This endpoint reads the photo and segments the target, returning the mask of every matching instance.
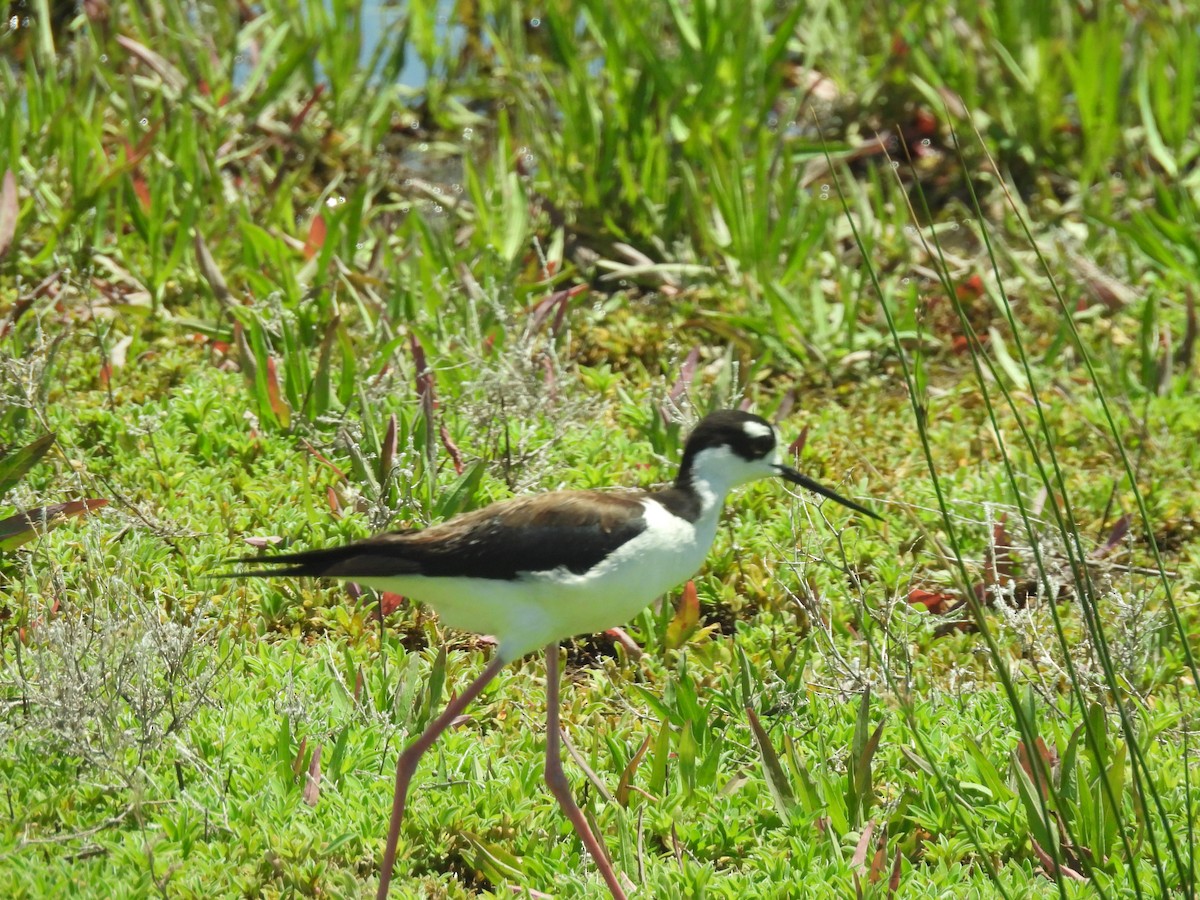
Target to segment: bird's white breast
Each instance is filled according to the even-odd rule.
[[[563,599],[570,595],[571,616],[580,625],[573,633],[589,633],[624,623],[655,599],[694,574],[703,564],[715,536],[717,515],[704,516],[694,523],[675,516],[653,499],[644,500],[646,528],[584,574],[576,575],[563,570],[531,574],[522,583],[543,583],[563,591]]]

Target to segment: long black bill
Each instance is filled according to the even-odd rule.
[[[778,474],[786,480],[799,485],[808,490],[835,501],[840,504],[865,515],[882,521],[882,517],[871,510],[842,496],[812,479],[795,469],[785,465],[781,464],[775,467]]]

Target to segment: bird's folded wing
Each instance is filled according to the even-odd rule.
[[[562,569],[581,575],[645,528],[641,495],[577,491],[534,495],[500,502],[424,530],[389,532],[337,548],[317,549],[240,561],[273,567],[239,573],[248,576],[298,575],[352,580],[417,575],[432,577],[468,577],[511,580],[524,573]]]

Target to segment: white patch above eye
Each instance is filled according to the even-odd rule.
[[[774,429],[769,425],[765,423],[753,421],[748,421],[743,424],[743,431],[751,438],[760,438],[774,435]]]

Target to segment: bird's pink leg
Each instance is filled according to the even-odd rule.
[[[507,662],[497,654],[481,674],[459,695],[450,701],[443,712],[427,726],[423,733],[403,750],[397,763],[392,811],[377,895],[377,900],[386,900],[388,894],[405,806],[406,796],[410,781],[423,754],[435,743],[437,739],[479,694],[504,666]]]
[[[547,646],[547,746],[545,768],[545,780],[551,792],[569,819],[588,853],[596,864],[610,891],[614,900],[626,900],[626,896],[604,848],[589,826],[583,813],[575,801],[562,766],[560,748],[558,642]]]

